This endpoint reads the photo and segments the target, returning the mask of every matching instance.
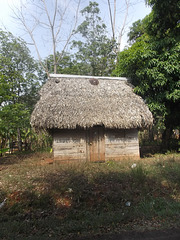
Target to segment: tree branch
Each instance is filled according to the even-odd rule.
[[[110,0],[108,0],[108,5],[110,17],[111,24],[112,32],[113,40],[115,38],[114,25],[113,26],[112,14],[111,9]]]
[[[122,27],[119,34],[118,41],[118,50],[120,53],[121,44],[123,33],[126,23],[129,9],[129,6],[130,0],[125,0],[126,6],[126,11],[123,23]]]

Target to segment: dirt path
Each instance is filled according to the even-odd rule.
[[[157,231],[157,230],[141,232],[134,232],[136,231],[127,232],[115,233],[91,236],[81,237],[77,238],[79,237],[70,238],[70,240],[180,240],[180,229],[171,229],[169,230],[165,230]]]

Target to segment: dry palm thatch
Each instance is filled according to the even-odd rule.
[[[152,115],[148,108],[141,97],[136,95],[133,91],[132,86],[129,85],[126,78],[91,77],[67,75],[51,75],[48,81],[42,88],[40,92],[41,97],[36,105],[31,117],[31,125],[35,128],[41,128],[50,129],[54,128],[65,129],[74,129],[78,127],[87,128],[96,125],[102,125],[108,128],[118,128],[122,129],[139,128],[145,128],[152,125],[153,119]]]

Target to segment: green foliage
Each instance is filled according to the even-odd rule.
[[[36,102],[38,98],[37,92],[40,86],[40,82],[38,81],[36,73],[38,68],[37,65],[31,56],[30,57],[29,51],[25,44],[21,39],[14,37],[11,33],[7,32],[0,31],[0,137],[1,147],[4,147],[5,143],[11,139],[16,139],[17,135],[20,143],[22,136],[27,130],[30,126],[29,120],[33,107]]]
[[[147,2],[152,8],[152,17],[150,22],[149,23],[148,28],[148,32],[152,35],[159,38],[166,37],[171,31],[174,35],[178,36],[180,32],[179,29],[180,25],[179,20],[180,4],[180,0],[162,0],[164,1],[158,0],[147,0]]]
[[[131,78],[132,82],[135,86],[135,92],[143,97],[146,101],[150,109],[153,113],[155,119],[155,123],[158,123],[159,127],[164,129],[164,127],[168,125],[174,128],[178,127],[179,121],[179,114],[177,110],[178,108],[180,97],[180,90],[179,73],[180,75],[179,56],[180,45],[178,42],[174,44],[174,46],[159,53],[159,50],[157,46],[157,42],[147,36],[143,36],[129,48],[120,53],[118,59],[118,66],[115,71],[115,75],[122,76],[126,76]]]
[[[10,150],[8,149],[10,148],[2,148],[4,149],[0,149],[0,152],[1,156],[3,152],[4,153]]]
[[[109,75],[114,67],[114,63],[116,56],[115,49],[116,51],[116,45],[115,41],[107,38],[106,35],[106,27],[99,16],[100,11],[96,2],[89,2],[89,5],[82,10],[81,12],[85,19],[78,27],[76,33],[82,36],[83,40],[77,41],[73,41],[72,48],[76,48],[78,50],[75,55],[77,60],[78,66],[81,66],[80,72],[87,75]]]
[[[63,57],[62,58],[61,53],[57,52],[56,55],[56,59],[62,59],[58,61],[57,68],[57,74],[68,74],[81,75],[81,71],[83,68],[83,67],[85,64],[83,66],[74,59],[73,55],[71,55],[68,53],[63,53]],[[44,60],[50,74],[54,72],[53,60],[54,62],[53,55],[50,55]]]
[[[179,35],[177,34],[179,27],[179,19],[176,14],[175,5],[178,9],[177,1],[162,1],[148,1],[154,6],[151,14],[141,21],[135,22],[129,34],[129,40],[134,42],[132,46],[119,53],[117,66],[114,72],[114,75],[119,76],[125,76],[130,78],[135,87],[134,91],[143,97],[148,105],[153,114],[156,127],[159,131],[164,132],[163,139],[167,144],[171,135],[172,130],[179,127],[180,114],[178,110],[180,107],[180,83],[179,79],[180,71],[180,61],[179,56],[180,50]],[[166,2],[166,8],[163,7],[167,15],[162,14],[161,17],[157,18],[158,14],[162,11],[162,7]],[[165,26],[162,22],[164,21],[169,23]],[[171,14],[172,20],[170,17]]]
[[[108,38],[107,37],[106,27],[99,16],[100,12],[98,7],[98,3],[94,2],[89,2],[89,5],[80,12],[85,19],[78,27],[75,33],[81,40],[74,40],[72,43],[71,50],[73,50],[74,54],[70,54],[66,52],[61,53],[57,52],[56,54],[57,66],[57,73],[62,74],[88,75],[110,75],[115,66],[115,64],[117,45],[115,41]],[[44,61],[44,65],[46,65],[50,73],[54,73],[54,60],[53,55],[49,55]]]
[[[128,42],[133,43],[146,32],[148,23],[150,18],[151,18],[151,15],[147,15],[143,20],[139,20],[133,23],[132,26],[131,28],[130,26],[130,30],[128,34]]]

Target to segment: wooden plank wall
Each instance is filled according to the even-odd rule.
[[[110,130],[106,130],[105,139],[106,159],[107,160],[119,160],[125,157],[134,157],[139,158],[139,146],[138,135],[138,131],[137,129],[117,130],[112,130],[108,129]]]
[[[54,159],[64,161],[72,161],[76,160],[81,161],[91,161],[90,154],[91,154],[90,149],[91,145],[89,143],[90,140],[89,135],[89,131],[78,129],[76,130],[58,130],[54,132],[53,137],[53,143]],[[139,158],[139,150],[138,131],[137,129],[121,130],[115,129],[117,130],[105,129],[105,150],[105,160],[119,160],[125,157],[134,157]]]
[[[54,159],[57,160],[67,161],[68,160],[77,160],[82,161],[86,160],[86,132],[83,130],[58,130],[54,132],[53,137],[53,143]]]
[[[87,149],[90,151],[86,151],[89,153],[89,160],[92,161],[105,161],[105,141],[104,132],[104,128],[99,126],[95,126],[97,127],[90,128],[87,132],[87,136],[89,136],[89,138],[87,138]]]

